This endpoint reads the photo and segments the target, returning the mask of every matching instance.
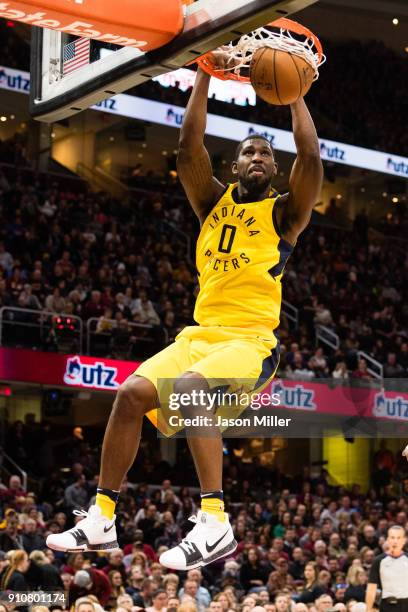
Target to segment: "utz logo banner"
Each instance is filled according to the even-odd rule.
[[[116,367],[110,367],[102,362],[96,362],[92,364],[83,363],[78,355],[67,359],[64,377],[64,383],[68,385],[85,387],[90,388],[106,390],[113,390],[118,388],[119,384],[117,380],[118,370]]]
[[[313,389],[305,387],[301,384],[297,384],[294,386],[285,386],[282,381],[277,381],[272,383],[271,389],[274,394],[279,394],[281,399],[280,405],[287,408],[304,410],[317,411],[317,406],[315,400],[315,392]]]
[[[0,66],[0,88],[19,92],[28,94],[30,90],[30,77],[29,73]]]
[[[383,392],[376,394],[374,399],[373,416],[395,420],[408,421],[408,400],[402,396],[398,396],[391,398],[386,396]]]

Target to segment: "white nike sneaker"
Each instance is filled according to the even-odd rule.
[[[117,549],[118,545],[115,525],[116,515],[110,520],[103,516],[99,507],[94,505],[89,508],[88,512],[84,510],[74,510],[74,515],[84,517],[72,528],[62,533],[49,535],[46,540],[46,546],[54,550],[67,552],[88,551],[108,551]]]
[[[222,522],[214,515],[199,510],[197,516],[193,516],[188,519],[197,524],[194,527],[182,541],[179,545],[161,554],[159,561],[165,567],[176,570],[186,570],[204,566],[235,551],[237,544],[227,515],[226,521]]]

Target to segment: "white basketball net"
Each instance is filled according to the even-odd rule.
[[[230,55],[231,61],[234,60],[232,66],[223,68],[224,72],[233,72],[239,76],[241,69],[250,67],[253,53],[260,48],[264,47],[268,47],[290,53],[299,56],[309,63],[313,69],[314,73],[314,80],[317,80],[319,76],[319,66],[326,61],[326,57],[321,58],[315,48],[313,39],[309,37],[302,41],[295,39],[290,31],[281,27],[279,32],[274,32],[262,27],[254,31],[241,37],[237,43],[230,43],[222,48],[225,51]]]

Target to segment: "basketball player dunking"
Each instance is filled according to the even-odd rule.
[[[173,387],[179,393],[210,389],[210,380],[252,380],[251,390],[259,388],[273,376],[278,364],[278,342],[274,332],[279,324],[281,301],[281,276],[299,235],[309,223],[312,210],[320,194],[323,173],[316,130],[303,98],[293,104],[291,109],[297,156],[291,171],[288,194],[280,195],[271,187],[278,169],[271,143],[262,136],[250,135],[238,145],[232,168],[235,183],[224,186],[213,175],[209,154],[204,146],[208,93],[210,77],[199,69],[183,122],[178,157],[179,176],[191,205],[202,226],[197,245],[197,264],[200,288],[194,315],[198,325],[185,328],[171,345],[142,364],[134,375],[130,376],[118,391],[104,438],[99,486],[95,503],[73,529],[47,537],[47,546],[62,551],[111,550],[117,547],[114,511],[122,481],[135,459],[140,439],[143,418],[146,413],[160,427],[158,411],[158,379],[177,379]],[[160,560],[163,565],[179,570],[202,566],[232,552],[236,544],[228,516],[224,511],[222,484],[222,435],[202,437],[191,429],[185,429],[200,483],[202,501],[192,530],[179,545],[163,553]]]

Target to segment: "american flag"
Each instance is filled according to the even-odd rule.
[[[81,67],[90,64],[90,38],[79,38],[63,47],[63,74],[66,75],[76,70]]]

